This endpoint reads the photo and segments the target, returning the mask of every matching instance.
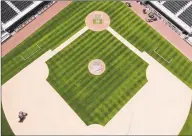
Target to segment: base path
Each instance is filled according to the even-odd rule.
[[[129,48],[138,55],[145,61],[149,63],[146,74],[148,81],[134,97],[109,121],[105,127],[96,124],[87,126],[69,106],[65,101],[46,80],[49,74],[49,70],[45,62],[56,54],[55,52],[50,50],[37,59],[8,81],[2,86],[2,106],[9,124],[15,135],[72,135],[76,134],[81,135],[96,135],[103,134],[112,135],[116,134],[121,135],[136,135],[140,134],[145,135],[164,135],[162,134],[171,135],[177,135],[182,128],[189,112],[192,96],[192,90],[171,73],[158,62],[146,53],[143,53],[135,49],[135,47],[128,42],[111,28],[106,28],[110,32]],[[17,119],[19,111],[23,111],[28,113],[26,120],[22,123],[18,123]],[[61,49],[64,49],[68,44],[61,44]],[[86,27],[79,31],[82,32]]]
[[[62,50],[68,45],[78,38],[80,36],[85,33],[88,29],[88,27],[86,26],[84,27],[75,34],[62,44],[55,49],[53,50],[54,54],[56,54]]]
[[[56,15],[63,9],[71,3],[71,1],[58,1],[43,13],[30,23],[18,32],[13,35],[12,37],[2,44],[2,56],[4,56],[13,49],[19,44],[23,41],[34,32],[39,29],[42,25],[49,21],[50,19]]]
[[[167,25],[165,24],[164,23],[162,20],[157,20],[159,21],[156,21],[148,23],[148,24],[158,32],[166,39],[175,47],[190,60],[192,61],[192,46],[191,46],[186,42],[175,32]],[[131,6],[132,11],[136,13],[139,17],[145,21],[145,20],[147,16],[148,15],[143,14],[142,9],[143,11],[144,7],[138,3],[134,1],[131,1],[132,8]]]

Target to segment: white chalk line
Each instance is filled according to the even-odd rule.
[[[155,55],[156,54],[165,61],[165,62],[170,63],[172,62],[173,58],[169,60],[166,59],[157,52],[157,51],[159,48],[158,46],[154,51]]]
[[[41,46],[40,48],[37,44],[36,46],[38,47],[38,49],[26,58],[21,55],[20,56],[23,60],[27,60],[28,59],[40,50],[41,50]]]

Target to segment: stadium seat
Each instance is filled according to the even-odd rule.
[[[183,21],[188,25],[191,27],[192,27],[192,5],[186,9],[183,13],[179,15],[179,18]]]
[[[10,20],[18,14],[4,1],[1,1],[1,20],[4,24],[5,23]]]
[[[34,2],[32,1],[11,1],[11,3],[17,7],[20,11],[22,11],[32,4]]]
[[[165,7],[170,11],[175,14],[183,7],[190,1],[167,1],[162,5]]]

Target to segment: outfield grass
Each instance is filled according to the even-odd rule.
[[[2,108],[2,104],[1,107],[1,135],[4,136],[14,136],[14,134],[11,129],[8,123]]]
[[[27,59],[31,57],[41,50],[41,49],[37,44],[36,46],[32,46],[23,52],[22,52],[20,56],[25,60],[26,59]]]
[[[182,136],[187,136],[185,135],[192,136],[192,103],[191,106],[189,114],[186,122],[184,126],[179,135]]]
[[[189,60],[183,55],[173,46],[159,34],[151,27],[148,25],[141,19],[137,16],[130,10],[125,6],[127,5],[121,5],[118,11],[114,11],[120,13],[123,19],[116,19],[119,17],[112,18],[112,20],[111,27],[115,30],[126,39],[133,45],[139,49],[139,50],[147,52],[149,54],[163,65],[171,72],[184,82],[187,85],[191,88],[192,88],[192,62]],[[160,57],[161,56],[167,60],[174,59],[169,64]],[[154,50],[158,47],[159,47],[158,52],[160,56],[155,53]]]
[[[147,82],[146,75],[146,68],[149,65],[114,37],[107,31],[99,32],[93,32],[89,30],[89,31],[84,34],[70,45],[55,56],[49,60],[47,62],[49,69],[49,74],[48,81],[57,91],[73,109],[87,125],[94,124],[100,124],[104,126],[128,101],[138,90]],[[103,74],[99,76],[95,76],[89,73],[88,69],[88,65],[90,61],[95,59],[100,59],[104,62],[106,66],[106,70]]]
[[[53,49],[58,46],[65,41],[80,29],[85,26],[84,20],[87,15],[91,12],[95,10],[100,10],[106,12],[110,16],[111,20],[111,27],[114,29],[140,50],[148,53],[163,65],[171,72],[192,89],[192,63],[183,55],[161,36],[147,24],[131,11],[126,5],[121,2],[100,2],[73,2],[56,16],[30,36],[13,50],[2,58],[2,85],[37,58],[48,50]],[[37,43],[42,49],[27,60],[25,61],[19,56],[28,49],[33,50]],[[154,51],[157,47],[161,47],[161,51],[159,53],[163,56],[168,58],[173,56],[175,57],[170,64],[166,63],[161,57],[154,53]],[[192,122],[188,123],[192,124]]]

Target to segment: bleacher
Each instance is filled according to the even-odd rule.
[[[16,7],[21,11],[22,11],[32,4],[34,2],[32,1],[11,1],[12,4],[16,6],[14,7]]]
[[[150,4],[148,5],[153,8],[156,11],[162,15],[167,20],[168,20],[177,28],[184,34],[187,35],[187,34],[192,35],[192,1],[188,1],[184,0],[185,1],[163,1],[159,3],[158,1],[146,1],[146,4]]]
[[[6,41],[10,36],[11,38],[11,34],[7,32],[2,30],[1,33],[1,42],[2,42]]]
[[[188,25],[191,27],[192,27],[192,5],[186,9],[183,13],[178,16],[178,17]]]
[[[1,43],[5,41],[14,34],[14,33],[19,31],[20,30],[33,20],[39,15],[56,2],[54,1],[18,1],[14,0],[16,1],[1,1],[1,31]]]
[[[1,1],[1,21],[4,23],[8,22],[10,20],[18,14],[4,1]]]
[[[165,7],[170,11],[175,14],[183,7],[190,1],[167,1],[162,5]]]

